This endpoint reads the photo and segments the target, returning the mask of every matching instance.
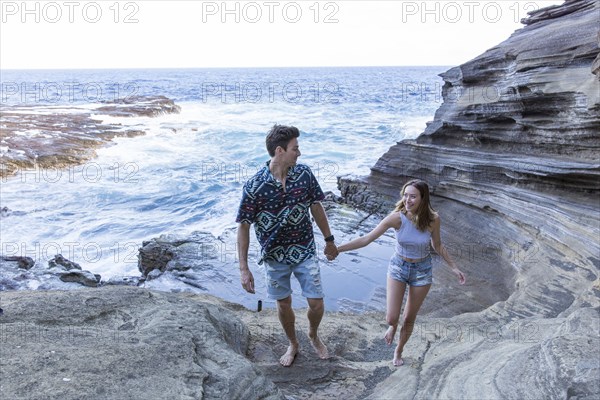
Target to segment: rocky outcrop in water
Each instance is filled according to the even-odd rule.
[[[91,109],[85,108],[36,105],[37,106],[3,106],[0,115],[0,178],[13,175],[19,171],[33,168],[50,169],[58,169],[80,164],[94,157],[96,148],[106,145],[115,137],[133,137],[145,134],[145,131],[126,127],[116,123],[104,123],[102,119],[104,114],[113,117],[128,117],[139,116],[154,117],[164,114],[180,112],[180,107],[171,100],[163,96],[136,96],[130,98],[109,102],[110,104]]]
[[[441,212],[444,240],[468,277],[496,282],[509,289],[505,298],[480,313],[457,316],[447,323],[455,324],[463,335],[475,320],[491,321],[498,330],[498,342],[491,344],[476,340],[465,346],[445,341],[432,345],[425,357],[425,363],[415,378],[421,382],[413,394],[418,398],[526,398],[532,389],[513,380],[515,376],[532,385],[536,397],[594,398],[600,395],[599,313],[600,309],[600,203],[600,80],[598,74],[600,1],[577,0],[533,12],[523,27],[507,40],[471,61],[444,73],[443,104],[423,134],[415,140],[406,140],[393,146],[380,158],[367,177],[344,177],[339,180],[340,190],[348,202],[379,212],[390,209],[404,183],[411,178],[426,179],[433,189],[433,203]],[[528,332],[542,335],[533,344],[507,340],[513,328],[525,327]],[[387,382],[388,388],[400,387],[407,375],[400,371]]]
[[[170,287],[184,289],[207,291],[210,285],[226,282],[237,288],[238,274],[233,264],[235,260],[235,243],[232,243],[233,235],[229,232],[229,239],[217,238],[207,232],[195,232],[189,235],[177,235],[173,234],[163,235],[143,243],[143,247],[139,249],[138,262],[138,268],[142,274],[146,278],[145,287],[150,288]],[[231,280],[234,275],[235,281]]]
[[[148,117],[155,117],[166,114],[180,113],[181,107],[177,105],[170,99],[164,96],[129,96],[124,98],[112,101],[103,101],[108,105],[97,108],[94,113],[105,113],[112,116],[129,117],[145,116]]]
[[[83,286],[92,287],[100,286],[101,282],[101,276],[83,269],[80,265],[65,258],[60,254],[56,254],[48,263],[47,267],[35,262],[32,258],[28,257],[14,256],[4,256],[0,257],[0,291],[11,290],[61,290],[78,289]]]

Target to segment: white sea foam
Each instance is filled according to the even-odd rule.
[[[414,139],[418,137],[422,133],[423,133],[427,125],[427,123],[433,120],[433,116],[421,116],[415,117],[406,118],[405,122],[400,126],[405,132],[405,139]]]

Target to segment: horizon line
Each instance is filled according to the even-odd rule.
[[[184,67],[103,67],[99,68],[87,67],[55,67],[47,68],[43,67],[37,68],[6,68],[0,67],[0,71],[45,71],[68,70],[138,70],[142,69],[151,70],[192,70],[215,69],[275,69],[316,68],[389,68],[412,67],[453,67],[453,65],[447,64],[415,64],[413,65],[350,65],[328,66],[238,66]]]

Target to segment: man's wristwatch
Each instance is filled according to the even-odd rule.
[[[325,242],[334,242],[335,238],[334,239],[334,235],[330,235],[330,236],[324,238]]]

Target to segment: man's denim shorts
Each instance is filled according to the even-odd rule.
[[[429,285],[433,282],[432,275],[432,261],[431,256],[426,257],[425,259],[417,262],[408,262],[398,255],[394,254],[390,261],[388,269],[388,274],[391,278],[409,285],[410,286],[422,286]]]
[[[320,270],[317,257],[312,257],[300,263],[290,265],[268,260],[264,260],[268,296],[270,299],[281,300],[286,298],[292,294],[291,283],[291,274],[293,273],[298,280],[302,289],[302,295],[307,298],[323,298],[324,294],[322,288]]]

